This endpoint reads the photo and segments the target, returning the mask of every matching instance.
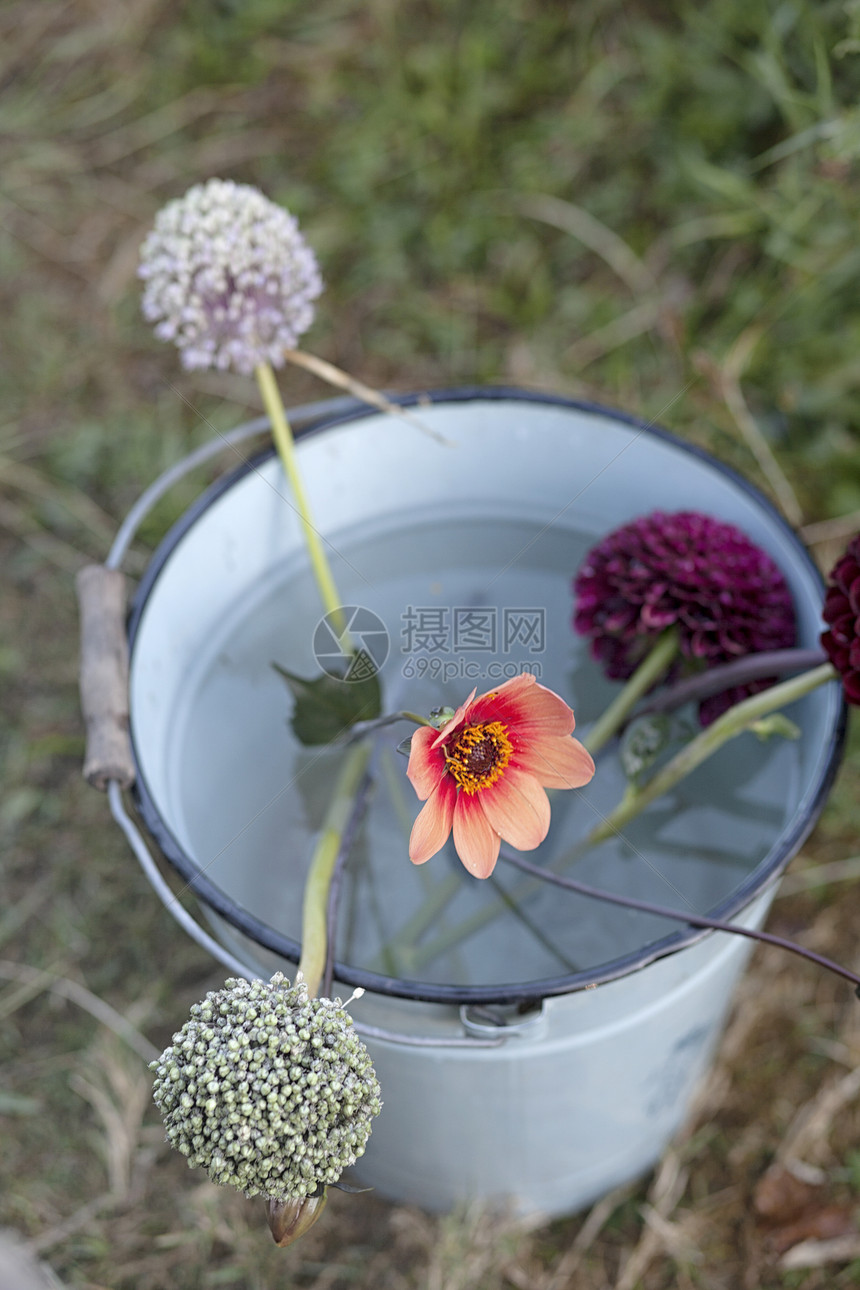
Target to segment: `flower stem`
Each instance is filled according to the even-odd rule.
[[[408,720],[419,726],[433,726],[434,724],[431,720],[419,714],[404,709],[397,715],[401,719]]]
[[[379,717],[357,722],[344,733],[342,743],[349,744],[363,739],[368,735],[401,721],[410,721],[419,726],[432,726],[433,722],[415,713],[403,710],[385,714]]]
[[[268,363],[261,363],[254,369],[266,412],[270,421],[274,442],[293,492],[296,508],[301,521],[313,571],[326,612],[330,614],[338,631],[342,633],[344,626],[342,605],[319,534],[312,521],[310,509],[295,454],[295,445],[273,370]]]
[[[666,765],[640,788],[629,788],[619,804],[584,840],[583,846],[590,846],[610,838],[652,802],[667,792],[720,748],[724,743],[740,734],[761,718],[802,697],[822,684],[840,678],[830,663],[826,663],[736,704],[693,739]]]
[[[346,823],[342,831],[337,853],[332,867],[326,901],[326,935],[325,962],[322,983],[322,992],[325,997],[331,997],[334,968],[335,942],[341,893],[346,864],[366,812],[374,780],[374,761],[378,759],[379,744],[373,746],[373,756],[363,773],[355,793]]]
[[[419,973],[429,964],[465,940],[508,911],[510,899],[520,904],[535,891],[540,889],[541,884],[538,879],[527,879],[510,890],[507,901],[497,897],[458,923],[440,932],[435,939],[423,946],[416,946],[411,962],[413,973]],[[458,875],[458,880],[462,886],[462,878]]]
[[[373,747],[366,743],[353,746],[346,755],[310,866],[305,884],[302,921],[302,949],[299,967],[311,997],[317,996],[325,970],[327,951],[326,916],[330,884],[344,835],[353,810],[356,793]]]
[[[689,911],[675,909],[595,888],[550,872],[530,863],[503,846],[499,857],[522,871],[533,875],[542,882],[547,882],[586,897],[685,923],[691,926],[739,935],[784,949],[808,960],[848,981],[860,990],[860,976],[830,959],[785,938],[737,923],[712,918]]]
[[[444,911],[457,894],[462,890],[463,883],[461,873],[448,874],[427,893],[420,905],[395,936],[382,947],[373,966],[373,970],[381,970],[383,954],[391,955],[402,962],[408,957],[411,971],[420,960],[421,951],[417,947],[417,943],[432,924]],[[457,941],[461,939],[458,934]]]
[[[679,646],[679,637],[676,628],[671,628],[662,634],[610,705],[590,729],[583,742],[593,756],[605,745],[620,728],[637,702],[663,675],[676,656]]]
[[[756,652],[723,664],[719,664],[695,675],[686,677],[666,687],[650,698],[637,715],[670,711],[688,702],[705,698],[753,681],[788,673],[807,670],[827,660],[825,650],[818,648],[789,648],[780,650]]]
[[[434,429],[423,423],[406,408],[390,401],[380,392],[365,385],[325,360],[319,358],[305,350],[285,349],[283,355],[286,360],[314,374],[332,386],[348,391],[353,397],[374,407],[387,414],[395,416],[413,425],[425,434],[446,446],[452,446],[450,441]]]

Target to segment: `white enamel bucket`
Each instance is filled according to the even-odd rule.
[[[366,1033],[383,1088],[384,1108],[355,1174],[386,1197],[442,1211],[472,1199],[548,1216],[572,1212],[653,1165],[677,1129],[715,1045],[750,945],[735,936],[708,933],[555,893],[541,916],[558,940],[565,966],[543,960],[533,930],[499,919],[474,951],[421,967],[421,945],[404,975],[390,974],[354,928],[349,953],[337,955],[340,987],[365,986],[351,1010]],[[316,524],[329,545],[345,604],[362,603],[385,620],[392,646],[381,676],[394,693],[411,677],[426,709],[439,689],[404,648],[410,611],[465,608],[546,611],[544,649],[493,655],[499,666],[544,665],[539,678],[571,700],[583,729],[613,691],[591,666],[570,628],[570,582],[583,543],[648,510],[697,509],[738,526],[777,560],[793,593],[801,645],[815,646],[820,628],[821,580],[801,544],[761,493],[713,459],[653,427],[603,408],[505,389],[447,391],[404,400],[434,435],[364,408],[322,420],[300,439],[299,452]],[[258,974],[294,970],[302,873],[325,791],[288,742],[288,699],[269,662],[309,672],[317,609],[295,514],[276,457],[266,452],[206,492],[166,537],[140,584],[130,619],[130,726],[136,766],[135,800],[150,833],[196,895],[226,961]],[[639,836],[570,871],[586,881],[758,928],[766,916],[780,873],[814,825],[835,771],[844,713],[838,687],[828,685],[791,707],[802,738],[762,752],[750,735],[695,774],[679,800],[650,813]],[[374,899],[395,930],[420,906],[420,880],[390,819],[373,805],[360,869],[370,872],[367,890],[356,880],[354,921],[365,927]],[[617,767],[567,805],[558,800],[559,833],[575,833],[618,798]],[[441,701],[461,702],[473,685],[466,656],[451,653]],[[458,868],[438,856],[426,868],[431,884]],[[485,896],[470,889],[463,894],[465,912]]]

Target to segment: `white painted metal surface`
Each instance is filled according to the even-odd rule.
[[[679,1124],[714,1047],[749,943],[717,933],[607,985],[543,1000],[497,1049],[423,1048],[388,1042],[371,1042],[386,1104],[357,1175],[385,1196],[442,1211],[469,1199],[510,1204],[517,1212],[569,1213],[652,1165]],[[314,434],[300,445],[303,470],[318,529],[348,556],[350,534],[396,533],[398,521],[420,514],[506,515],[540,525],[571,524],[599,534],[649,510],[698,509],[737,525],[778,559],[794,594],[802,645],[817,641],[821,592],[814,572],[777,517],[754,492],[698,455],[603,411],[514,398],[456,400],[418,409],[419,417],[452,441],[447,447],[390,417],[373,414]],[[141,784],[164,837],[245,905],[255,893],[243,886],[229,847],[285,787],[277,738],[260,743],[261,714],[274,702],[267,677],[209,717],[213,745],[225,728],[254,773],[233,804],[200,763],[191,781],[178,762],[177,735],[231,632],[304,557],[299,528],[278,463],[271,458],[214,499],[174,542],[146,593],[133,638],[130,692],[132,733]],[[754,871],[737,874],[750,899],[738,920],[758,927],[766,916],[777,874],[816,817],[833,758],[842,703],[833,685],[796,704],[791,714],[804,729],[771,847]],[[355,1018],[390,1030],[453,1038],[466,1034],[458,1007],[369,994],[354,1005]],[[258,946],[209,910],[215,934],[253,972],[293,966]],[[223,849],[195,855],[195,838],[214,821],[223,831]],[[276,893],[258,891],[256,916],[278,918]],[[291,607],[297,618],[315,613],[311,600]],[[704,887],[698,908],[705,913],[714,901]],[[275,845],[275,829],[258,844]]]

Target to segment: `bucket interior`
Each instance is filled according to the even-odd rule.
[[[747,483],[676,440],[601,409],[503,392],[475,397],[454,392],[415,412],[445,443],[393,417],[373,413],[317,428],[299,443],[305,484],[343,604],[365,611],[383,624],[389,646],[381,671],[386,710],[454,707],[526,668],[572,705],[582,732],[618,690],[589,658],[587,643],[572,630],[572,579],[590,545],[615,526],[653,510],[696,509],[736,525],[774,557],[793,591],[801,645],[815,645],[820,630],[821,582],[803,549],[771,507]],[[164,540],[139,590],[132,615],[130,705],[140,808],[163,850],[209,905],[279,954],[296,957],[305,873],[344,752],[299,746],[290,729],[291,699],[272,662],[310,678],[320,673],[313,638],[323,613],[279,463],[270,453],[210,491]],[[685,935],[674,923],[528,882],[501,861],[490,881],[471,879],[450,844],[421,868],[408,862],[408,833],[420,807],[396,747],[413,727],[392,726],[381,743],[369,805],[346,869],[336,944],[340,980],[431,999],[532,997],[560,991],[621,961],[634,966]],[[812,693],[788,712],[803,734],[795,741],[740,736],[610,841],[565,870],[585,883],[694,912],[729,914],[745,906],[789,858],[813,823],[833,771],[843,708],[836,685]],[[625,784],[615,754],[606,750],[588,787],[553,794],[550,837],[529,859],[555,865],[618,802]],[[379,632],[370,651],[381,661]]]

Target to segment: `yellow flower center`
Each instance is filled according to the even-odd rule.
[[[513,751],[512,745],[507,736],[507,727],[499,721],[464,727],[458,731],[447,745],[443,745],[447,771],[454,777],[460,789],[471,795],[488,787],[500,778],[509,762]]]

